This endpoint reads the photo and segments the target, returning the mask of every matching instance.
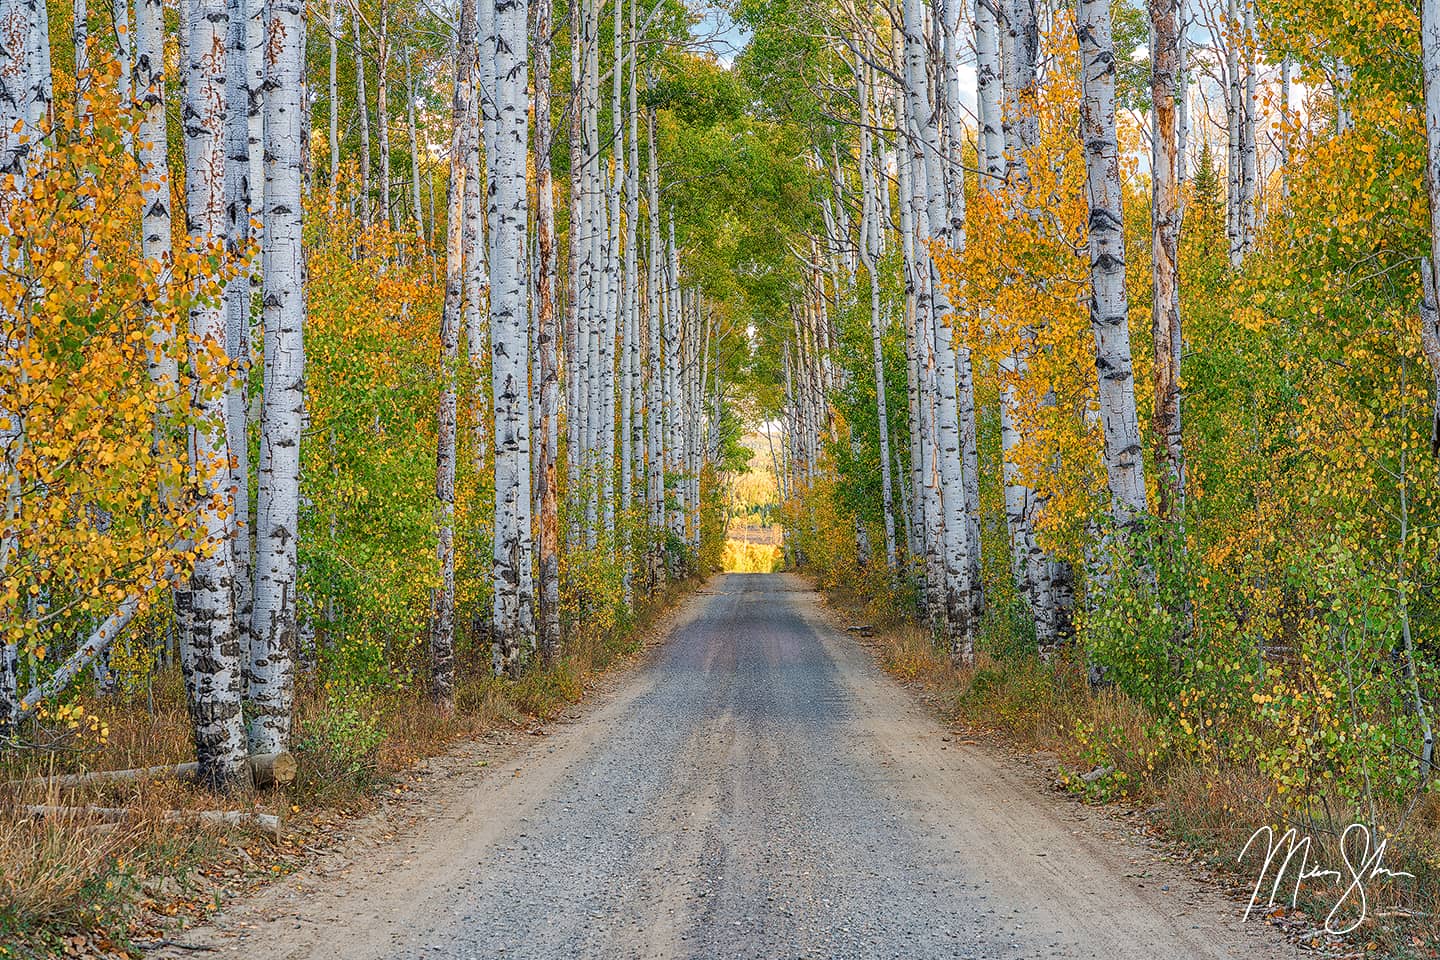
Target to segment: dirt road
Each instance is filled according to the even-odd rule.
[[[963,744],[831,625],[804,581],[786,575],[730,575],[714,579],[681,613],[669,644],[582,717],[437,795],[432,814],[392,841],[353,851],[342,870],[290,878],[222,917],[217,928],[185,936],[232,956],[337,960],[420,958],[714,958],[718,960],[881,958],[1264,958],[1296,956],[1270,929],[1241,922],[1241,910],[1130,839],[1107,816],[1038,789],[1036,775],[980,745]]]

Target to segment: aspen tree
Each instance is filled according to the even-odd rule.
[[[1181,43],[1178,0],[1149,0],[1152,45],[1151,66],[1151,91],[1154,110],[1152,157],[1152,304],[1154,410],[1153,419],[1157,461],[1158,513],[1162,519],[1184,521],[1185,474],[1181,430],[1180,390],[1181,324],[1179,294],[1179,241],[1181,225],[1177,98],[1185,95],[1177,86]]]
[[[1002,386],[1002,447],[1004,462],[1006,512],[1012,547],[1012,561],[1020,577],[1021,594],[1029,600],[1041,649],[1052,647],[1063,633],[1062,591],[1057,588],[1057,565],[1039,544],[1035,525],[1044,505],[1037,491],[1024,482],[1014,458],[1022,441],[1018,421],[1017,402],[1012,387]],[[1030,188],[1029,155],[1039,144],[1039,124],[1036,99],[1039,37],[1035,0],[1009,0],[1003,22],[1005,38],[1003,131],[1006,149],[1006,183],[1021,216],[1035,217],[1038,212],[1029,208],[1026,196]],[[1036,331],[1024,329],[1015,350],[1000,361],[1002,384],[1029,376],[1029,356],[1034,347]]]
[[[678,255],[676,249],[673,216],[668,220],[668,239],[665,282],[664,353],[663,371],[664,383],[663,409],[665,418],[664,466],[668,531],[674,537],[683,541],[685,534],[685,517],[683,485],[683,396],[681,391],[682,337]],[[676,486],[672,497],[671,485]]]
[[[487,33],[477,24],[477,59],[468,66],[471,72],[469,106],[471,113],[465,125],[464,161],[466,168],[461,260],[463,264],[463,311],[460,335],[464,338],[467,360],[477,385],[471,398],[472,448],[473,466],[478,475],[486,470],[488,454],[486,435],[487,409],[484,386],[480,384],[480,373],[487,356],[487,301],[489,282],[487,267],[488,257],[484,227],[486,182],[482,169],[482,156],[488,156],[491,146],[487,139],[482,152],[482,122],[489,94],[485,85],[491,73],[483,67],[487,61],[479,47],[483,46]]]
[[[381,193],[380,220],[394,227],[391,174],[393,168],[389,132],[389,69],[390,57],[389,34],[389,10],[387,0],[379,0],[378,30],[376,36],[377,52],[376,102],[377,144],[379,152],[379,176]]]
[[[1089,202],[1090,311],[1099,393],[1099,411],[1104,440],[1103,458],[1107,476],[1112,518],[1123,532],[1141,523],[1147,508],[1129,332],[1129,307],[1125,284],[1125,260],[1122,191],[1115,112],[1115,57],[1109,0],[1079,0],[1076,24],[1080,53],[1082,130],[1084,139]]]
[[[624,132],[625,160],[622,180],[624,211],[622,288],[623,292],[622,315],[623,342],[622,359],[622,441],[620,503],[624,526],[621,548],[624,601],[628,607],[633,601],[633,563],[631,543],[631,514],[634,504],[634,486],[637,461],[643,463],[641,410],[640,327],[640,302],[638,286],[638,255],[637,246],[639,203],[638,163],[638,109],[636,85],[636,65],[639,39],[636,33],[638,0],[632,0],[629,8],[628,31],[628,87],[624,109]],[[620,74],[624,58],[617,53],[616,74]],[[617,134],[622,124],[617,120]]]
[[[181,651],[201,780],[222,791],[240,784],[247,778],[245,729],[241,706],[244,651],[236,620],[233,541],[235,534],[234,496],[228,467],[227,410],[224,395],[215,396],[197,380],[191,389],[191,403],[197,421],[190,435],[191,467],[202,496],[201,536],[189,586],[189,605]],[[203,249],[223,246],[226,234],[225,157],[228,8],[223,0],[191,0],[188,87],[182,118],[185,142],[187,215],[191,244]],[[201,300],[189,313],[195,363],[208,365],[225,362],[226,325],[223,305]]]
[[[605,260],[605,336],[602,354],[604,437],[601,480],[604,527],[611,540],[608,549],[613,553],[619,545],[614,535],[616,528],[616,453],[623,442],[616,429],[628,436],[628,432],[616,422],[617,404],[623,408],[629,397],[628,362],[622,354],[628,340],[624,313],[621,260],[623,184],[624,176],[624,122],[622,110],[623,61],[624,55],[623,0],[614,0],[612,5],[611,128],[610,141],[612,156],[608,178],[609,227]],[[608,362],[603,359],[604,351],[611,355]],[[617,399],[617,385],[622,395]],[[622,353],[616,357],[617,345]]]
[[[932,106],[921,0],[906,0],[903,35],[905,103],[913,160],[912,175],[915,206],[912,216],[920,250],[917,279],[921,286],[919,324],[930,327],[921,338],[927,383],[931,383],[934,431],[933,465],[928,481],[937,488],[938,516],[927,516],[930,535],[939,539],[941,586],[931,594],[942,606],[930,610],[931,621],[941,633],[955,655],[967,662],[973,654],[973,617],[974,605],[969,517],[966,508],[963,441],[960,420],[957,356],[954,346],[953,313],[947,294],[937,277],[927,248],[932,239],[948,244],[963,243],[963,238],[952,236],[946,203],[945,166],[938,119]]]
[[[535,649],[531,521],[528,285],[526,230],[528,225],[527,154],[529,137],[528,88],[528,0],[480,0],[493,11],[493,37],[486,50],[494,54],[495,116],[486,115],[485,122],[493,124],[493,155],[486,157],[490,175],[490,228],[492,391],[495,426],[495,496],[493,554],[493,668],[496,673],[520,668]]]
[[[646,409],[647,439],[647,495],[649,523],[653,542],[650,563],[652,582],[663,573],[663,547],[658,534],[665,529],[666,472],[666,383],[663,366],[664,350],[661,328],[664,282],[664,257],[661,237],[655,123],[655,109],[647,107],[647,167],[646,172],[648,236],[646,272],[647,278],[647,374]]]
[[[415,104],[417,93],[413,76],[411,60],[411,52],[407,47],[404,52],[407,128],[411,161],[411,203],[417,246],[423,247],[426,236],[423,213],[420,179],[421,161],[418,140]]]
[[[886,387],[886,381],[882,343],[885,319],[881,311],[881,276],[877,267],[877,238],[880,231],[876,177],[872,162],[870,91],[868,67],[858,62],[854,67],[859,108],[859,151],[858,162],[862,192],[861,223],[859,238],[859,257],[868,277],[870,300],[870,324],[876,395],[878,434],[882,487],[882,503],[887,571],[893,576],[898,569]]]
[[[161,0],[137,0],[135,13],[136,33],[133,86],[141,112],[138,134],[137,156],[143,172],[142,190],[144,198],[141,227],[141,254],[148,260],[163,266],[173,262],[170,170],[166,145],[165,114],[166,81],[165,76],[163,6]],[[175,332],[158,323],[152,331],[148,362],[151,381],[160,386],[162,396],[172,395],[178,383],[178,363],[171,346]]]
[[[336,0],[329,0],[327,27],[328,57],[328,130],[329,160],[328,205],[332,218],[335,212],[338,194],[340,162],[338,61],[338,43],[343,27],[343,18],[340,14]]]
[[[254,611],[247,692],[251,710],[250,745],[254,754],[280,753],[289,746],[293,693],[292,651],[298,648],[298,546],[300,493],[300,445],[305,416],[303,177],[301,156],[306,24],[304,0],[268,0],[264,72],[263,305],[264,333],[264,387],[261,420]]]
[[[223,301],[226,329],[226,351],[232,365],[232,375],[226,386],[228,466],[236,517],[236,530],[231,545],[234,556],[237,628],[243,644],[249,649],[253,596],[252,540],[248,430],[248,386],[251,363],[250,325],[253,300],[248,270],[236,275],[225,286]],[[251,36],[252,21],[258,35],[261,0],[231,0],[227,42],[227,95],[225,187],[227,243],[233,256],[249,259],[252,239],[252,192],[260,189],[260,181],[251,180],[250,157],[250,111],[259,112],[262,95],[260,78],[252,78],[248,61],[250,50],[259,46],[259,36]],[[247,700],[250,669],[246,664]]]
[[[361,31],[361,19],[356,0],[346,0],[351,4],[352,38],[352,48],[356,79],[357,118],[361,152],[360,166],[361,188],[359,197],[361,224],[368,231],[372,225],[372,163],[368,98],[366,86],[366,63],[363,48],[363,35]]]
[[[561,637],[560,608],[558,506],[558,434],[560,413],[559,364],[559,332],[555,309],[556,279],[556,251],[554,193],[551,159],[553,139],[551,112],[551,77],[553,0],[535,0],[534,70],[535,171],[536,175],[537,331],[536,344],[541,414],[536,425],[540,493],[538,573],[538,645],[542,657],[551,658],[558,654]]]
[[[473,142],[471,129],[475,116],[472,85],[475,59],[476,0],[460,0],[456,40],[447,212],[445,294],[440,334],[443,383],[437,414],[437,555],[440,563],[441,583],[435,594],[430,628],[431,696],[444,711],[454,709],[454,602],[455,580],[454,513],[455,496],[457,395],[455,368],[459,358],[459,340],[464,291],[464,232],[467,170],[466,144]]]
[[[1245,144],[1245,125],[1244,78],[1242,74],[1243,22],[1240,5],[1247,0],[1227,0],[1222,41],[1224,46],[1223,57],[1226,82],[1225,103],[1227,127],[1227,186],[1226,225],[1230,264],[1238,269],[1244,258],[1248,244],[1244,232],[1244,208],[1246,204],[1243,171]]]
[[[26,189],[29,166],[42,156],[52,104],[50,45],[46,8],[39,0],[0,0],[0,181],[7,191],[17,196]],[[12,530],[22,507],[23,483],[16,466],[26,439],[22,410],[0,407],[0,480],[4,489],[4,536],[0,543],[0,574],[9,570],[20,546]],[[23,710],[18,692],[19,646],[8,637],[0,646],[0,740],[8,736]],[[23,256],[12,238],[0,242],[0,264],[8,268]]]

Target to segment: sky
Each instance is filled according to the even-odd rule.
[[[691,27],[691,34],[698,46],[713,53],[724,67],[729,68],[750,38],[749,34],[732,20],[727,11],[720,6],[707,0],[688,0],[689,9],[700,19]]]

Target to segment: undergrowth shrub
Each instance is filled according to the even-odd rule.
[[[349,688],[337,687],[331,689],[313,711],[302,716],[295,749],[298,758],[302,792],[320,794],[358,790],[373,782],[377,775],[380,749],[386,738],[386,731],[369,695]]]

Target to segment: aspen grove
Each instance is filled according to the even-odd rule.
[[[1042,702],[1125,704],[1136,725],[1069,724],[1099,777],[1074,788],[1107,797],[1182,768],[1276,821],[1355,815],[1433,852],[1419,889],[1436,892],[1439,841],[1410,815],[1436,798],[1434,721],[1440,665],[1440,0],[1285,3],[1261,0],[733,0],[718,31],[710,9],[654,0],[0,0],[0,768],[17,778],[105,769],[109,730],[175,708],[196,778],[205,796],[252,799],[291,753],[317,780],[355,778],[383,751],[382,701],[415,703],[435,725],[526,698],[578,699],[588,679],[570,660],[597,643],[630,644],[649,615],[720,567],[738,476],[769,460],[785,565],[924,633],[927,649],[972,702],[1004,687],[1039,724]]]
[[[104,10],[12,3],[3,9],[5,294],[5,644],[0,673],[0,738],[23,747],[92,693],[107,695],[175,667],[183,678],[200,780],[221,793],[247,785],[252,759],[290,750],[297,680],[350,690],[372,684],[409,686],[453,711],[458,655],[512,678],[559,654],[577,625],[625,623],[637,599],[700,570],[704,550],[719,551],[704,514],[737,426],[721,357],[735,370],[736,325],[689,266],[695,219],[669,191],[664,138],[678,133],[660,86],[699,58],[667,47],[688,25],[679,6],[582,2],[560,14],[579,30],[562,34],[550,6],[465,1],[452,8],[340,2],[318,12],[297,1],[118,2]]]

